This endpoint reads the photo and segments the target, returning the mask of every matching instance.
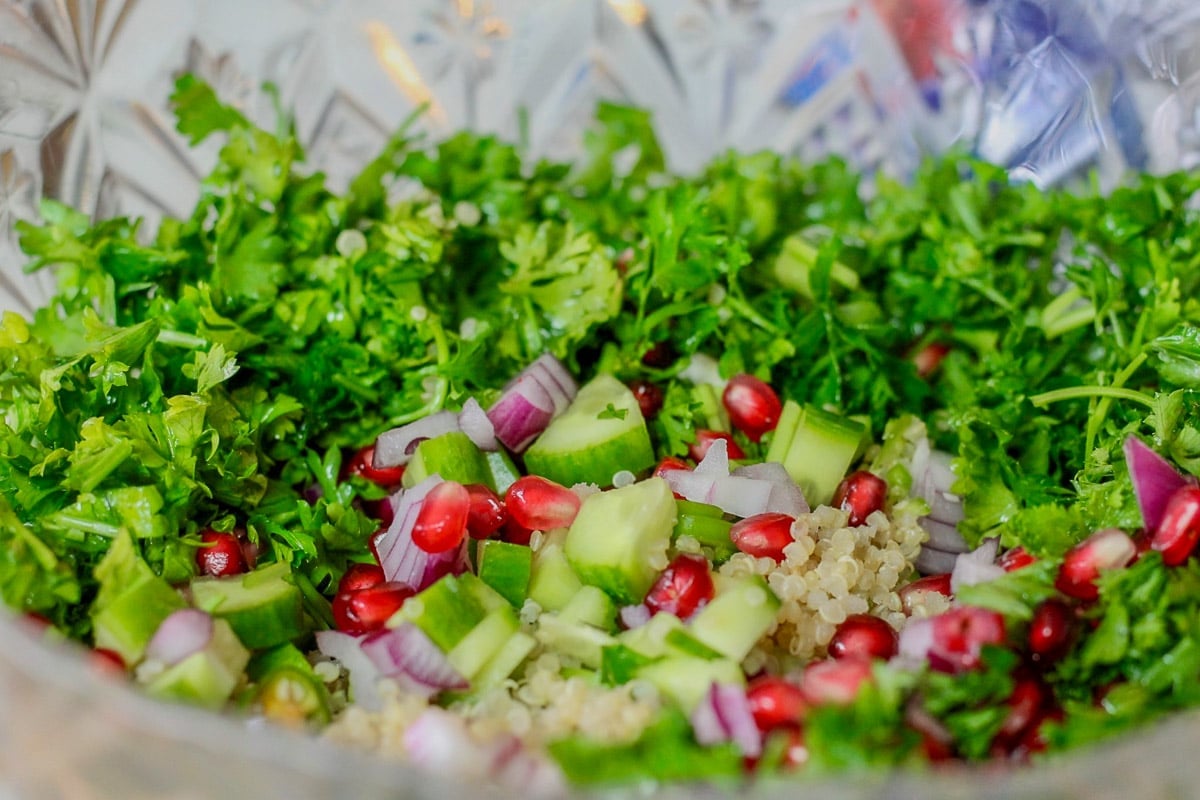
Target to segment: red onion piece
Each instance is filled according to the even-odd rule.
[[[708,502],[719,507],[724,511],[743,518],[765,513],[772,491],[772,485],[764,481],[735,476],[717,477]]]
[[[619,612],[619,620],[624,629],[630,630],[638,628],[650,621],[652,615],[649,608],[643,604],[623,606]]]
[[[468,780],[491,780],[532,797],[551,797],[563,794],[566,788],[561,771],[549,760],[526,749],[514,735],[502,735],[488,741],[479,741],[469,731],[462,717],[434,706],[424,712],[403,732],[402,741],[409,760],[417,766],[436,772],[452,773]]]
[[[467,399],[457,418],[459,427],[477,447],[484,451],[495,451],[499,449],[499,444],[496,438],[494,426],[478,402],[473,397]]]
[[[410,623],[405,623],[395,628],[388,628],[368,634],[361,642],[361,649],[384,677],[396,679],[409,690],[427,697],[431,697],[446,689],[466,689],[469,682],[450,664],[445,655],[421,629]]]
[[[732,740],[745,756],[756,757],[762,752],[762,738],[753,718],[744,688],[736,685],[713,683],[705,697],[692,712],[691,721],[696,739],[701,744],[709,745]]]
[[[953,571],[959,553],[953,553],[940,550],[925,545],[913,564],[922,575],[939,575],[949,573]]]
[[[668,484],[673,492],[688,500],[699,502],[708,502],[716,481],[712,476],[697,474],[694,470],[672,469],[662,473],[662,477]]]
[[[912,666],[918,666],[927,660],[930,651],[934,646],[934,624],[932,618],[909,618],[899,636],[897,658]]]
[[[999,542],[998,538],[988,538],[975,550],[957,556],[951,575],[951,588],[956,594],[960,588],[989,582],[1006,574],[1005,569],[995,563]]]
[[[753,464],[740,467],[733,471],[732,475],[768,482],[772,487],[765,512],[782,513],[794,517],[809,513],[811,509],[804,496],[802,491],[782,465],[776,462],[767,462],[759,464]]]
[[[947,552],[958,553],[964,553],[970,549],[965,540],[955,526],[926,517],[921,517],[918,521],[921,526],[930,536],[926,546]]]
[[[349,675],[350,698],[357,705],[369,711],[380,711],[384,702],[378,688],[378,682],[381,676],[379,670],[374,663],[362,650],[361,643],[366,635],[356,636],[334,630],[322,630],[315,634],[316,644],[321,653],[339,662]]]
[[[147,645],[146,657],[160,662],[168,666],[173,666],[207,647],[212,638],[214,623],[213,618],[207,613],[198,609],[184,608],[173,612],[161,623]]]
[[[382,433],[376,440],[372,465],[376,469],[388,468],[407,464],[421,441],[460,429],[457,415],[449,411],[440,411],[408,424]]]
[[[550,353],[544,353],[533,363],[541,366],[566,394],[570,400],[574,399],[578,391],[578,386],[574,378],[558,358]]]
[[[724,477],[730,474],[728,450],[728,443],[725,439],[717,438],[712,441],[703,458],[692,471],[697,474],[713,477]]]
[[[535,378],[522,373],[502,394],[495,404],[486,413],[494,428],[496,438],[513,452],[522,453],[545,429],[553,418],[555,411],[553,398],[545,387]]]
[[[415,514],[424,498],[436,485],[442,482],[440,476],[434,475],[410,488],[394,494],[389,498],[393,506],[393,521],[381,538],[375,544],[380,563],[388,574],[387,564],[392,557],[392,552],[403,538],[411,539],[410,535],[412,526],[415,522]],[[389,576],[387,580],[396,580]]]
[[[1167,501],[1176,490],[1194,482],[1180,473],[1163,457],[1135,436],[1129,436],[1124,442],[1124,452],[1136,496],[1146,530],[1153,531],[1159,527]]]
[[[523,374],[537,381],[547,392],[553,400],[554,414],[562,413],[570,404],[573,398],[541,362],[536,361],[528,366]]]

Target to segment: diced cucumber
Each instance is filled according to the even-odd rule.
[[[701,658],[710,660],[722,658],[724,654],[713,649],[698,639],[683,626],[669,631],[664,639],[668,654],[676,656],[683,656]]]
[[[623,487],[590,495],[584,501],[567,534],[564,549],[568,562],[583,582],[601,588],[621,604],[640,603],[666,562],[666,554],[676,519],[676,506],[672,492],[666,481],[659,477],[652,478]]]
[[[668,613],[658,613],[642,626],[623,632],[618,639],[629,648],[650,659],[661,658],[669,652],[666,639],[673,631],[683,628],[683,622],[675,615]]]
[[[612,485],[614,475],[624,469],[635,473],[655,465],[655,456],[638,402],[629,388],[610,375],[599,375],[583,387],[571,404],[535,441],[525,453],[525,464],[528,471],[567,486],[579,483],[593,483],[603,487]]]
[[[520,623],[515,611],[511,606],[506,605],[489,613],[447,654],[447,659],[459,673],[469,680],[473,680],[489,661],[520,628]]]
[[[804,408],[794,401],[788,399],[783,405],[778,424],[774,430],[766,434],[770,438],[767,452],[764,461],[783,464],[804,413]]]
[[[123,530],[114,540],[94,571],[100,587],[91,609],[95,645],[118,653],[127,664],[134,664],[141,660],[147,645],[161,623],[173,612],[186,606],[184,599],[143,560],[131,534]]]
[[[465,484],[479,483],[494,488],[492,474],[485,456],[466,434],[460,431],[453,431],[422,441],[417,447],[403,475],[402,484],[405,488],[410,488],[434,474],[439,475],[442,479]]]
[[[865,426],[857,421],[808,406],[800,410],[793,434],[788,440],[777,430],[768,452],[767,461],[780,461],[800,487],[812,507],[830,502],[837,487],[846,474],[861,446],[866,432]],[[791,419],[796,416],[798,407],[791,400],[785,404],[781,422],[785,416],[790,427]]]
[[[539,618],[536,636],[548,650],[575,658],[582,664],[593,669],[600,667],[603,648],[616,644],[616,639],[606,632],[587,624],[563,619],[555,614],[544,614]]]
[[[617,628],[616,621],[618,610],[614,602],[606,593],[594,586],[583,586],[559,613],[559,618],[565,621],[581,622],[614,634]]]
[[[636,677],[637,671],[655,660],[619,642],[613,645],[603,648],[601,656],[601,664],[599,668],[599,679],[602,684],[612,686],[624,684]]]
[[[543,545],[533,560],[528,596],[544,610],[559,611],[567,605],[583,585],[567,560],[562,544],[552,542]]]
[[[191,585],[194,606],[227,620],[244,645],[251,649],[262,649],[291,641],[307,632],[304,619],[301,593],[291,580],[291,567],[285,562],[276,562],[242,575],[223,578],[206,578],[194,580]]]
[[[776,278],[781,286],[793,290],[809,300],[814,300],[814,295],[811,280],[811,273],[821,257],[820,251],[800,234],[795,234],[785,240],[776,259],[773,270]],[[858,273],[842,262],[835,259],[829,266],[828,279],[831,287],[838,286],[853,290],[859,288],[860,280]]]
[[[502,450],[484,452],[485,458],[491,479],[488,484],[495,491],[502,496],[513,483],[521,477],[521,473],[517,468],[512,459],[507,452]]]
[[[227,701],[233,692],[250,658],[250,654],[229,623],[221,619],[214,619],[212,638],[206,647],[166,669],[149,680],[146,687],[148,692],[155,696],[187,702],[210,708],[219,708]]]
[[[246,669],[247,676],[252,683],[258,681],[274,670],[286,667],[313,672],[312,666],[299,648],[289,642],[254,654]]]
[[[508,640],[477,674],[472,684],[473,693],[482,693],[499,685],[513,674],[537,647],[537,640],[531,635],[518,630]]]
[[[409,600],[388,620],[388,627],[396,627],[406,622],[411,622],[419,628],[444,652],[450,652],[474,627],[480,623],[487,612],[481,603],[477,593],[454,576],[445,576]]]
[[[484,540],[479,543],[478,558],[478,577],[514,606],[519,608],[527,597],[531,575],[533,554],[528,546],[495,540]]]
[[[679,656],[664,659],[641,667],[637,672],[637,677],[647,681],[656,687],[662,695],[674,702],[686,713],[690,714],[706,695],[714,682],[726,684],[745,685],[745,676],[738,662],[726,659],[711,660],[700,658]]]
[[[692,392],[693,397],[700,405],[700,413],[704,420],[705,428],[716,431],[729,431],[731,426],[728,413],[717,393],[717,387],[708,383],[694,384]]]
[[[485,614],[511,605],[506,599],[474,574],[468,572],[456,577],[463,590],[473,596]]]
[[[688,627],[696,639],[732,660],[739,662],[748,654],[756,642],[774,626],[781,603],[761,577],[754,576],[719,582],[717,595],[691,619]]]
[[[703,546],[711,549],[714,563],[721,564],[738,551],[729,534],[733,523],[720,517],[703,516],[681,513],[674,528],[674,537],[688,536],[694,539]]]

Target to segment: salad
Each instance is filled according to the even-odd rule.
[[[1200,305],[1195,174],[1144,177],[1108,195],[1041,190],[964,156],[929,161],[907,186],[880,179],[870,200],[843,163],[800,164],[771,153],[724,155],[694,177],[668,174],[646,113],[603,104],[577,163],[529,162],[519,146],[467,132],[430,146],[403,129],[341,194],[302,168],[303,152],[288,125],[262,131],[188,75],[173,95],[179,130],[195,144],[218,138],[221,155],[190,218],[165,221],[149,240],[130,218],[96,222],[51,200],[19,233],[31,270],[53,268],[59,292],[29,319],[5,311],[1,328],[0,593],[9,607],[91,649],[93,660],[157,696],[263,718],[428,766],[553,794],[564,786],[814,775],[955,761],[1020,763],[1113,736],[1200,701],[1200,487]]]

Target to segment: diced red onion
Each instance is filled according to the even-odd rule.
[[[970,549],[965,540],[955,526],[926,517],[921,517],[918,521],[921,526],[929,535],[927,546],[947,552],[958,553],[966,552]]]
[[[916,666],[926,661],[935,641],[934,630],[934,624],[932,618],[909,618],[899,635],[897,657],[910,666]]]
[[[412,541],[412,530],[425,498],[436,485],[442,482],[441,476],[433,475],[403,493],[396,507],[396,517],[377,549],[386,580],[402,582],[419,592],[446,574],[460,574],[468,568],[467,552],[468,542],[465,538],[461,546],[441,553],[430,554],[418,546]]]
[[[696,385],[708,384],[723,390],[726,382],[721,378],[718,362],[709,355],[698,353],[691,356],[686,367],[679,373],[679,377]]]
[[[696,474],[695,470],[673,469],[662,472],[662,477],[668,484],[673,492],[688,500],[707,503],[716,481],[713,477],[701,474]]]
[[[499,444],[496,438],[494,426],[476,399],[472,397],[466,400],[457,418],[459,427],[477,447],[484,451],[495,451],[499,449]]]
[[[709,745],[727,741],[733,741],[745,756],[756,757],[762,753],[762,738],[753,717],[744,689],[738,685],[713,683],[705,697],[692,712],[691,720],[698,743]]]
[[[715,480],[708,502],[719,507],[724,511],[740,517],[749,517],[766,512],[773,487],[769,482],[736,476],[727,476]]]
[[[939,550],[925,545],[913,564],[921,574],[928,575],[937,575],[949,573],[953,570],[958,554]]]
[[[429,698],[447,689],[466,689],[469,682],[450,664],[445,655],[421,629],[410,623],[405,623],[395,628],[388,628],[368,634],[361,642],[361,649],[377,668],[381,676],[395,679],[412,692]]]
[[[578,386],[574,378],[558,358],[550,353],[545,353],[532,363],[540,365],[567,395],[573,401],[578,392]]]
[[[802,491],[782,465],[776,462],[767,462],[759,464],[745,465],[734,470],[732,475],[765,481],[771,484],[771,491],[765,512],[780,513],[795,517],[809,513],[811,509],[804,496]]]
[[[1155,531],[1161,523],[1167,501],[1176,490],[1194,482],[1181,474],[1163,457],[1135,436],[1128,436],[1124,444],[1124,452],[1135,493],[1146,530]]]
[[[372,465],[376,469],[388,468],[408,464],[418,444],[422,441],[460,429],[457,415],[449,411],[440,411],[407,424],[384,432],[376,439]]]
[[[730,474],[728,450],[728,442],[721,438],[716,438],[711,443],[702,460],[698,463],[693,472],[697,474],[713,477],[724,477]]]
[[[951,588],[956,594],[960,588],[989,582],[1006,574],[1005,569],[995,563],[999,541],[995,537],[986,539],[976,550],[957,555],[951,575]]]
[[[905,719],[912,728],[921,733],[944,745],[949,746],[953,744],[953,736],[942,722],[928,711],[919,697],[913,697],[905,707]]]
[[[505,734],[486,742],[478,741],[468,729],[462,717],[440,708],[433,707],[422,713],[403,733],[402,742],[409,759],[416,765],[434,772],[452,773],[468,780],[491,780],[534,797],[551,797],[564,793],[566,788],[561,771],[549,760],[531,752],[514,736]]]
[[[555,415],[563,412],[570,404],[573,398],[541,362],[535,361],[523,373],[529,377],[535,380],[544,388],[553,400],[554,411]]]
[[[630,630],[638,628],[650,621],[652,615],[649,608],[644,604],[623,606],[619,612],[619,621],[624,629]]]
[[[167,666],[175,665],[208,646],[213,636],[214,620],[208,613],[197,609],[185,608],[174,611],[161,623],[147,645],[146,656]]]
[[[382,709],[383,703],[378,687],[378,682],[381,677],[379,670],[374,663],[362,650],[361,643],[365,635],[357,636],[334,630],[322,630],[315,634],[316,643],[319,651],[328,657],[337,660],[346,671],[349,677],[350,698],[357,705],[369,711],[378,711]]]
[[[488,419],[493,423],[496,438],[513,452],[521,453],[546,429],[556,412],[553,398],[545,387],[535,378],[522,373],[501,395],[497,401],[487,412]]]

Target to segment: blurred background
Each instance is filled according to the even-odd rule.
[[[957,148],[1007,166],[1014,175],[1046,185],[1089,179],[1110,188],[1132,171],[1194,168],[1200,157],[1200,0],[0,0],[0,309],[30,309],[48,296],[49,273],[23,276],[13,223],[36,217],[39,197],[55,197],[97,216],[143,215],[151,232],[162,215],[186,215],[215,154],[214,145],[192,151],[175,132],[167,101],[175,76],[188,70],[213,84],[222,97],[269,127],[288,109],[312,164],[339,186],[377,152],[391,131],[416,108],[429,106],[417,125],[436,138],[467,127],[520,141],[535,155],[571,157],[601,98],[649,108],[672,167],[691,171],[720,150],[769,148],[813,159],[836,153],[871,174],[910,175],[924,153]],[[53,648],[40,645],[0,614],[0,770],[0,800],[21,797],[448,797],[454,786],[274,732],[255,731],[195,710],[163,706],[101,679]],[[1193,714],[1119,745],[1028,773],[981,783],[979,774],[927,776],[809,787],[813,797],[1188,797],[1200,783],[1200,765],[1189,752],[1199,723]]]

